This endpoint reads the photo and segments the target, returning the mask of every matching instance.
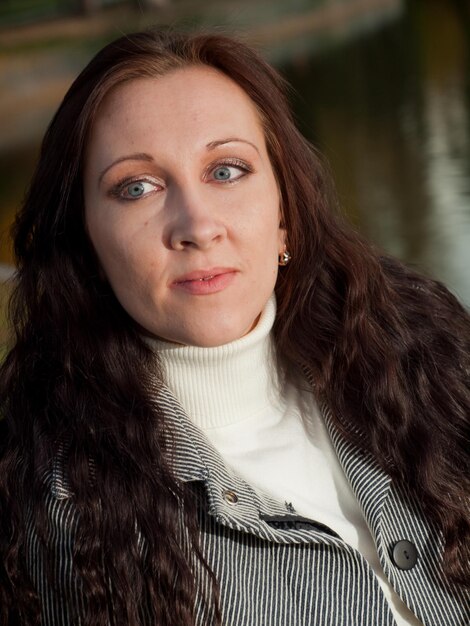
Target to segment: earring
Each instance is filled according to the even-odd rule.
[[[278,263],[279,266],[286,266],[289,262],[291,258],[291,256],[289,252],[287,250],[285,246],[283,252],[279,254]]]

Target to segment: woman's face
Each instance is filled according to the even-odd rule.
[[[278,268],[278,255],[284,247],[284,232],[280,227],[280,200],[276,181],[268,156],[260,120],[253,103],[240,87],[223,74],[205,66],[195,66],[177,70],[160,78],[138,79],[122,85],[107,96],[96,119],[86,153],[84,184],[86,226],[104,272],[119,302],[134,320],[149,333],[172,342],[210,347],[224,344],[243,336],[251,330],[274,289]]]

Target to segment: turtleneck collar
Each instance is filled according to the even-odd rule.
[[[161,341],[153,341],[152,345],[160,358],[167,385],[181,404],[191,419],[202,429],[218,428],[239,422],[253,417],[270,405],[279,405],[281,401],[273,340],[270,334],[276,314],[276,296],[272,295],[253,330],[242,338],[222,346],[205,348],[206,347],[184,346]]]

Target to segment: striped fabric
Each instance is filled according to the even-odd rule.
[[[168,390],[159,391],[156,401],[164,409],[175,438],[174,472],[181,481],[193,481],[204,496],[205,508],[200,512],[201,544],[204,556],[220,584],[223,626],[396,626],[387,602],[372,570],[365,559],[330,530],[312,520],[305,520],[297,524],[275,521],[281,518],[297,519],[290,503],[278,502],[252,488],[231,470],[201,432],[190,420]],[[340,461],[362,508],[374,538],[384,570],[396,591],[425,626],[470,626],[470,596],[458,589],[445,584],[441,571],[441,544],[439,536],[424,518],[419,508],[404,491],[394,486],[370,455],[364,454],[342,439],[333,426],[330,415],[325,410],[324,418]],[[46,586],[43,555],[31,523],[29,528],[28,567],[43,603],[43,626],[78,626],[70,615],[83,613],[83,598],[72,565],[73,537],[79,521],[74,513],[73,498],[68,489],[59,458],[57,465],[48,477],[50,487],[47,505],[54,532],[53,540],[57,558],[55,569],[56,590]],[[418,561],[411,570],[398,569],[392,559],[392,547],[403,538],[411,541],[418,549]],[[210,626],[212,619],[211,609],[202,600],[210,591],[208,576],[200,567],[196,574],[201,591],[196,604],[196,626]]]

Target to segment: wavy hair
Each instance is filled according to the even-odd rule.
[[[445,547],[444,568],[449,581],[469,585],[470,527],[469,512],[470,316],[444,286],[375,251],[339,216],[332,184],[318,154],[297,130],[288,105],[288,88],[284,80],[255,51],[235,39],[216,34],[180,34],[151,31],[124,36],[99,52],[71,86],[47,131],[31,186],[14,225],[14,246],[18,271],[10,308],[14,335],[12,347],[0,370],[0,409],[8,426],[9,438],[0,463],[0,502],[1,524],[0,614],[4,625],[16,617],[25,626],[40,624],[40,598],[28,576],[26,564],[26,528],[32,522],[47,553],[48,522],[44,504],[47,487],[42,477],[57,455],[57,441],[66,441],[65,470],[80,522],[74,547],[74,561],[85,601],[75,617],[90,626],[137,626],[143,623],[139,608],[146,597],[153,608],[150,623],[178,626],[193,624],[197,587],[193,571],[202,565],[209,577],[215,623],[221,623],[217,583],[198,546],[197,495],[172,475],[165,415],[149,392],[149,371],[155,376],[154,356],[100,274],[97,259],[85,230],[82,173],[87,139],[103,98],[118,85],[137,78],[158,76],[191,65],[209,65],[230,77],[249,95],[260,115],[272,164],[280,188],[283,218],[292,260],[280,273],[276,286],[278,311],[273,332],[278,350],[284,359],[302,368],[320,400],[327,402],[336,425],[346,438],[372,453],[383,469],[415,495],[430,521],[442,532]],[[47,554],[48,565],[52,569],[55,554]],[[140,538],[146,542],[145,555],[139,547]]]

